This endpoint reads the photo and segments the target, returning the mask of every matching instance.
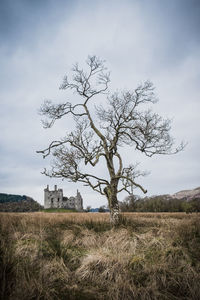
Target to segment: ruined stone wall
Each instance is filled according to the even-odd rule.
[[[45,209],[50,208],[62,208],[63,200],[63,190],[61,189],[57,189],[57,187],[55,184],[55,189],[52,191],[49,190],[49,185],[44,191],[44,207]]]
[[[57,188],[56,184],[55,187],[53,191],[50,191],[48,185],[46,189],[44,189],[44,207],[45,209],[52,208],[58,208],[75,209],[79,211],[82,211],[83,209],[83,200],[81,195],[79,191],[77,189],[77,193],[76,197],[72,197],[68,198],[63,196],[63,190],[61,189],[57,189]]]
[[[77,189],[77,194],[75,198],[75,209],[79,211],[82,211],[83,209],[83,200],[81,195],[79,191]]]

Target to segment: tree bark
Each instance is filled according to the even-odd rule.
[[[110,221],[113,226],[115,226],[119,224],[120,220],[119,204],[118,203],[117,197],[116,195],[112,195],[110,199],[109,198],[110,204]]]
[[[105,190],[104,190],[108,201],[110,212],[110,221],[112,225],[113,226],[114,226],[118,225],[120,221],[120,217],[119,206],[117,196],[117,182],[112,182],[111,180],[111,184],[110,186],[105,188]]]

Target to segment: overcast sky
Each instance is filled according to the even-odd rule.
[[[43,190],[47,183],[52,189],[55,183],[63,189],[66,196],[75,195],[78,187],[83,197],[85,206],[97,207],[106,203],[106,199],[80,184],[72,184],[66,181],[50,179],[41,174],[42,169],[49,166],[49,160],[44,160],[36,151],[44,148],[56,137],[60,137],[70,130],[70,122],[66,120],[58,122],[54,128],[47,130],[43,129],[37,110],[46,98],[61,102],[70,100],[66,91],[58,90],[64,76],[68,74],[73,63],[78,62],[83,64],[88,55],[96,55],[106,60],[108,67],[111,71],[111,89],[133,89],[141,82],[147,79],[151,80],[156,88],[156,93],[160,100],[154,107],[155,111],[162,115],[173,119],[172,133],[177,143],[184,139],[188,144],[184,151],[174,156],[156,156],[151,159],[135,154],[134,149],[124,149],[126,163],[134,163],[138,158],[141,162],[141,169],[151,171],[150,175],[137,181],[148,190],[148,195],[172,193],[185,189],[190,189],[200,186],[200,117],[200,36],[199,32],[200,24],[200,0],[126,0],[122,1],[112,0],[75,1],[65,0],[0,0],[0,192],[32,196],[38,202],[43,203]],[[122,194],[118,196],[120,200],[126,195]],[[135,189],[136,194],[141,194]]]

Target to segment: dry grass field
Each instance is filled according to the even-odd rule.
[[[0,213],[0,299],[25,300],[42,299],[46,300],[61,299],[110,299],[114,300],[143,299],[200,299],[200,223],[198,214],[172,213],[128,213],[124,215],[121,225],[116,228],[110,227],[108,214],[82,213]]]

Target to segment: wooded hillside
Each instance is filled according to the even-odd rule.
[[[25,195],[21,196],[22,195],[17,195],[2,193],[0,193],[0,211],[5,212],[32,212],[41,210],[43,207],[36,201],[30,197],[29,197]]]

